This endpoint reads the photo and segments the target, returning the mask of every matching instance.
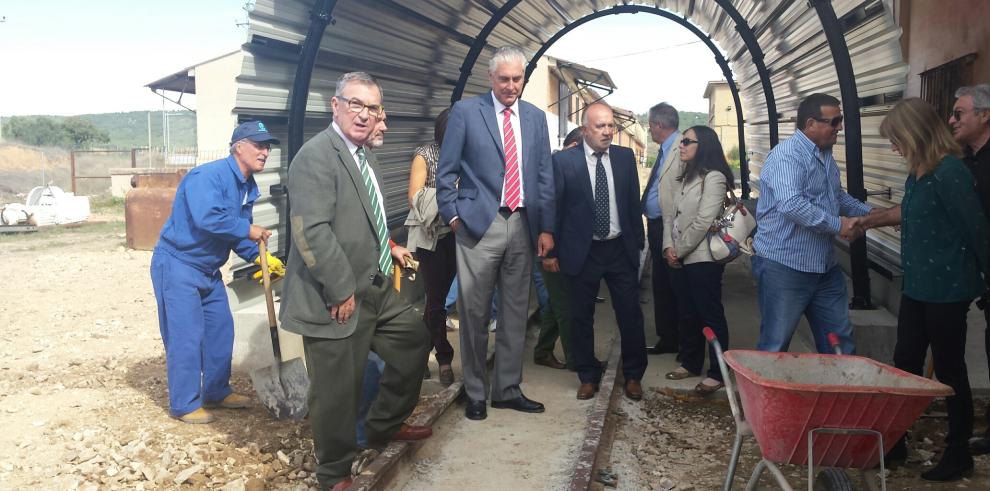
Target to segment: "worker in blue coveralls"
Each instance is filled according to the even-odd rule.
[[[233,321],[224,284],[219,269],[228,259],[232,250],[246,261],[260,262],[258,242],[268,239],[272,232],[252,223],[252,208],[260,192],[253,176],[263,170],[272,144],[279,144],[260,121],[249,121],[239,125],[232,133],[229,157],[195,167],[182,179],[175,196],[171,215],[163,228],[152,257],[151,275],[157,303],[161,335],[165,346],[170,412],[172,416],[186,423],[199,424],[213,422],[214,416],[203,407],[243,408],[248,406],[248,397],[233,393],[229,383],[233,342]],[[268,253],[266,257],[270,273],[276,276],[284,275],[284,266],[280,260]]]

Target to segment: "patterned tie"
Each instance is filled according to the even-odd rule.
[[[514,211],[520,204],[521,193],[520,184],[520,173],[515,139],[510,118],[512,112],[510,108],[504,108],[503,113],[504,117],[502,122],[504,139],[503,144],[505,159],[505,178],[504,182],[505,202],[505,206]]]
[[[380,249],[379,265],[380,271],[387,275],[391,274],[392,270],[392,260],[388,240],[389,239],[383,211],[380,203],[365,155],[364,147],[360,147],[356,151],[360,170],[364,183],[367,189],[373,210]]]
[[[606,171],[602,161],[603,152],[595,152],[593,155],[597,158],[594,197],[595,208],[594,209],[594,235],[601,239],[605,239],[609,236],[610,226],[609,191]]]

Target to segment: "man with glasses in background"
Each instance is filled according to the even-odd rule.
[[[371,76],[360,71],[341,75],[332,101],[333,125],[307,141],[293,158],[288,174],[288,195],[292,205],[290,217],[292,242],[283,290],[281,316],[283,329],[302,335],[310,379],[309,412],[318,467],[316,473],[321,488],[341,491],[351,486],[351,466],[356,454],[356,421],[363,373],[371,348],[385,363],[378,394],[367,413],[365,431],[369,447],[381,447],[390,440],[418,440],[432,435],[431,428],[404,425],[417,402],[430,346],[427,330],[420,317],[392,286],[392,262],[404,264],[410,253],[389,239],[377,160],[364,146],[373,140],[376,128],[385,117],[381,88]]]
[[[843,121],[838,99],[825,94],[811,94],[798,107],[795,133],[770,151],[760,173],[760,197],[757,208],[758,229],[754,241],[756,254],[752,259],[753,274],[757,282],[761,324],[758,349],[766,351],[786,351],[802,314],[809,320],[818,352],[832,353],[826,335],[830,330],[838,335],[843,353],[851,355],[854,351],[845,277],[835,259],[832,242],[836,234],[851,242],[864,234],[856,217],[869,214],[871,207],[847,194],[841,186],[839,172],[832,151]]]
[[[964,162],[973,174],[977,191],[985,214],[990,217],[990,83],[959,88],[955,93],[956,101],[948,121],[952,129],[954,138],[964,147]],[[990,428],[984,437],[973,441],[972,450],[974,455],[990,454]],[[990,308],[986,293],[977,303],[978,308],[982,309],[988,325],[990,327]],[[985,333],[985,349],[990,361],[990,328]],[[990,407],[988,407],[986,418],[990,423]]]

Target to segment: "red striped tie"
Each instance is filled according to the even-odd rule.
[[[503,111],[504,116],[502,124],[504,137],[503,146],[505,158],[505,179],[504,183],[505,205],[513,212],[520,204],[520,175],[518,158],[516,148],[516,143],[510,118],[512,112],[510,108],[505,108]]]

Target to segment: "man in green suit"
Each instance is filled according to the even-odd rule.
[[[369,446],[380,446],[391,440],[412,440],[426,438],[432,433],[429,427],[415,427],[402,424],[416,406],[430,346],[428,332],[419,315],[392,288],[392,260],[404,264],[410,252],[389,240],[377,161],[365,148],[379,122],[385,117],[380,86],[371,76],[361,71],[341,75],[332,102],[333,124],[306,142],[292,160],[288,174],[292,242],[284,284],[281,318],[283,328],[302,335],[310,380],[309,411],[318,466],[316,473],[321,487],[339,491],[350,487],[350,468],[357,451],[355,426],[363,372],[369,350],[375,351],[386,363],[378,395],[367,416],[365,426]]]

